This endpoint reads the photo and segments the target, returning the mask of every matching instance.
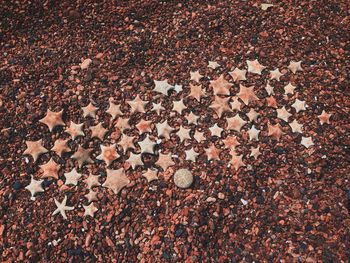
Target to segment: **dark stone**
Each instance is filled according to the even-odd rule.
[[[186,231],[185,227],[181,224],[177,224],[175,228],[175,237],[181,237]]]
[[[53,182],[53,181],[46,178],[45,178],[42,184],[43,187],[46,188],[50,186]]]
[[[313,226],[309,224],[305,226],[305,231],[311,231],[313,228]]]
[[[279,146],[274,149],[274,150],[277,154],[281,155],[285,153],[285,149],[282,147]]]
[[[254,45],[258,43],[258,38],[255,34],[253,37],[252,35],[251,42],[253,45]]]
[[[170,260],[171,258],[170,252],[169,254],[167,251],[164,251],[163,254],[163,258],[167,260]]]
[[[256,199],[256,203],[258,204],[262,204],[260,205],[264,204],[264,200],[265,201],[263,196],[257,196]]]
[[[350,215],[350,190],[349,188],[347,195],[347,200],[348,198],[347,203],[347,207],[349,215]]]
[[[22,187],[22,183],[20,181],[16,181],[12,186],[14,190],[20,190]]]

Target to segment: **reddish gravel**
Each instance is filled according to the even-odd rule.
[[[347,210],[347,192],[350,187],[349,61],[350,49],[350,3],[346,1],[276,1],[273,7],[263,10],[259,1],[129,1],[77,1],[73,4],[69,1],[2,1],[0,15],[0,226],[0,262],[28,261],[71,262],[81,261],[130,262],[237,262],[347,262],[350,258],[350,216]],[[175,164],[165,171],[155,164],[158,155],[147,153],[142,156],[144,165],[131,170],[122,151],[118,150],[121,157],[111,164],[110,169],[126,168],[130,183],[117,194],[104,187],[98,187],[95,217],[84,217],[87,189],[83,181],[89,173],[100,174],[100,184],[106,180],[106,165],[95,158],[101,153],[99,139],[91,138],[89,128],[100,122],[109,130],[104,145],[117,143],[121,133],[106,112],[110,96],[118,103],[132,128],[124,134],[138,137],[138,131],[134,127],[141,119],[152,120],[155,124],[166,120],[174,130],[184,127],[203,131],[207,139],[200,143],[193,139],[182,143],[174,133],[155,148],[158,153],[177,155]],[[228,135],[225,118],[235,115],[227,112],[221,119],[209,107],[214,99],[209,82],[222,74],[232,83],[231,94],[239,93],[239,87],[227,73],[237,67],[247,69],[246,61],[255,59],[269,68],[261,75],[249,73],[244,85],[253,87],[258,100],[242,108],[242,118],[247,121],[246,113],[253,107],[261,116],[255,126],[260,130],[259,141],[249,141],[248,131],[251,126],[245,126],[237,135],[241,144],[235,151],[242,156],[245,166],[236,171],[228,166],[230,153],[216,135],[211,138],[209,128],[216,123],[223,129],[222,138]],[[62,125],[51,131],[40,121],[48,110],[64,111],[63,122],[83,123],[84,135],[67,143],[73,151],[60,157],[52,151],[41,155],[35,163],[30,156],[25,156],[26,142],[42,139],[45,149],[51,149],[58,138],[70,138]],[[293,133],[287,123],[277,118],[276,110],[266,106],[266,82],[269,78],[269,71],[276,68],[285,73],[280,81],[272,80],[279,109],[284,106],[303,127],[304,134]],[[80,171],[83,175],[77,186],[64,185],[64,175],[74,167],[73,153],[79,146],[92,149],[93,164],[84,165]],[[25,188],[30,182],[32,174],[38,180],[41,176],[40,167],[52,158],[60,165],[59,179],[45,179],[42,185],[45,191],[37,194],[34,202]],[[199,102],[189,96],[190,71],[198,71],[204,76],[200,82],[208,95]],[[152,109],[152,102],[146,105],[146,113],[131,113],[127,101],[133,100],[140,93],[143,100],[161,103],[165,109],[159,116]],[[175,187],[172,175],[180,168],[190,169],[194,176],[194,182],[188,190]],[[183,85],[183,92],[170,91],[168,96],[161,96],[152,90],[155,81],[166,79],[172,85]],[[67,221],[59,214],[52,216],[56,208],[54,197],[61,202],[67,196],[67,206],[74,206],[74,211],[66,211]],[[268,124],[280,123],[283,134],[278,142],[268,135]],[[208,161],[205,149],[213,144],[222,150],[218,160]],[[151,167],[160,170],[159,179],[148,183],[141,173]],[[82,109],[91,102],[98,107],[97,118],[84,117]],[[292,106],[296,97],[307,102],[307,110],[296,113]],[[294,74],[287,70],[290,61],[301,61],[303,70]],[[173,102],[182,99],[187,107],[181,114],[172,112]],[[199,155],[196,162],[185,160],[185,152],[192,146]],[[188,124],[185,116],[191,111],[199,116],[198,125]],[[284,86],[291,81],[296,86],[295,94],[284,96]],[[330,124],[321,124],[318,116],[324,111],[331,114]],[[308,149],[301,145],[302,137],[310,137],[315,145]],[[261,154],[257,159],[250,157],[251,148],[259,145]],[[81,62],[89,57],[92,61],[87,69],[80,69]],[[207,66],[209,61],[216,61],[221,66],[214,70]],[[153,128],[150,138],[157,141],[157,130]]]

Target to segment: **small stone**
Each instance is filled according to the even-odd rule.
[[[20,190],[22,187],[22,185],[20,181],[16,181],[13,185],[14,186],[12,186],[14,190]]]
[[[216,198],[212,197],[209,197],[205,200],[208,202],[216,202]]]
[[[174,175],[174,182],[177,187],[182,188],[186,188],[190,187],[193,182],[193,176],[191,172],[187,169],[179,169]]]
[[[220,192],[219,194],[218,192],[218,198],[222,200],[226,197],[225,196],[224,194]]]
[[[89,59],[86,59],[82,62],[80,66],[82,70],[83,69],[87,69],[92,62],[92,60],[88,58]]]

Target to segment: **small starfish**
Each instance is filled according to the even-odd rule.
[[[258,112],[256,112],[252,107],[249,112],[246,114],[249,119],[251,122],[256,120],[260,115]]]
[[[292,129],[293,134],[294,133],[297,132],[302,133],[302,129],[303,125],[298,123],[297,120],[292,120],[294,121],[289,124]]]
[[[240,143],[238,141],[236,136],[230,136],[226,138],[223,141],[224,144],[226,148],[231,149],[229,150],[233,150],[237,147],[236,146],[240,145]]]
[[[159,93],[161,93],[165,95],[166,96],[168,95],[168,91],[174,88],[174,86],[170,85],[167,80],[160,81],[154,80],[155,86],[153,90]]]
[[[189,136],[190,130],[190,129],[185,128],[182,126],[180,126],[180,128],[176,133],[176,134],[180,139],[180,143],[187,139],[191,139],[190,134]]]
[[[230,162],[230,166],[232,167],[237,171],[240,169],[238,168],[245,166],[245,165],[242,159],[242,155],[240,155],[232,154],[231,157]]]
[[[84,212],[84,216],[89,216],[94,217],[95,212],[99,210],[98,209],[94,204],[95,203],[91,203],[87,206],[83,205],[84,210],[85,210]]]
[[[323,110],[321,114],[321,115],[318,116],[319,119],[322,126],[325,123],[330,124],[330,118],[332,115],[333,114],[329,114],[327,113]]]
[[[100,175],[93,175],[91,172],[88,177],[84,180],[84,182],[87,186],[87,189],[91,190],[92,188],[96,186],[100,186],[101,185],[99,181]]]
[[[79,168],[80,167],[85,163],[93,163],[93,161],[90,157],[90,153],[94,150],[90,149],[86,149],[79,145],[77,151],[70,157],[77,160]]]
[[[227,122],[228,124],[227,129],[232,130],[236,130],[234,131],[240,132],[241,128],[246,124],[246,120],[245,122],[238,114],[233,117],[229,118],[227,118]]]
[[[197,157],[199,154],[196,152],[195,152],[193,148],[189,148],[191,149],[185,151],[186,159],[187,160],[195,162]]]
[[[217,68],[221,66],[216,62],[214,61],[209,61],[208,63],[208,67],[214,69],[216,69]]]
[[[27,189],[31,194],[31,196],[33,199],[36,193],[44,192],[44,190],[42,186],[42,182],[45,180],[35,180],[32,174],[31,176],[31,180],[30,184],[25,187],[25,189]]]
[[[246,80],[246,76],[247,70],[242,70],[238,68],[235,68],[234,71],[229,72],[229,73],[235,82],[243,81]]]
[[[206,139],[203,132],[200,132],[196,130],[194,136],[193,136],[198,143],[199,143],[204,140],[206,140]]]
[[[221,150],[217,148],[214,144],[211,144],[209,147],[204,149],[208,158],[208,161],[213,160],[220,160],[220,156]]]
[[[128,136],[124,134],[123,133],[121,139],[118,144],[121,146],[125,154],[127,150],[131,148],[135,148],[134,141],[135,137],[133,136]]]
[[[86,117],[90,116],[90,117],[94,118],[96,117],[96,113],[98,109],[99,108],[95,107],[91,102],[87,105],[88,106],[82,107],[83,111],[83,116]]]
[[[43,172],[41,178],[47,178],[52,177],[50,178],[58,179],[58,174],[60,167],[51,157],[50,160],[45,164],[39,166]]]
[[[229,103],[229,98],[223,98],[216,96],[215,95],[214,100],[209,107],[213,109],[215,111],[219,118],[221,118],[224,112],[230,112],[231,110]]]
[[[293,94],[296,87],[294,86],[290,83],[288,83],[284,88],[285,93],[286,95],[289,94]]]
[[[115,102],[114,104],[111,98],[109,100],[109,107],[107,111],[105,112],[111,115],[112,116],[112,120],[113,120],[118,116],[122,115],[123,114],[120,109],[120,105],[116,105]]]
[[[101,160],[103,160],[107,165],[108,166],[116,159],[119,157],[120,157],[116,150],[116,144],[113,144],[109,146],[100,145],[101,150],[101,154],[100,155],[96,157],[96,159]]]
[[[236,96],[239,98],[247,105],[250,104],[248,103],[255,100],[259,100],[259,98],[255,95],[254,91],[254,87],[253,86],[249,87],[246,87],[241,84],[240,85],[240,90],[238,94]]]
[[[180,114],[181,114],[183,110],[187,108],[184,104],[183,101],[183,99],[182,99],[178,101],[173,101],[173,109],[171,110],[178,112]]]
[[[277,109],[277,103],[276,99],[272,96],[270,96],[266,98],[267,105],[270,107]]]
[[[313,137],[302,137],[301,142],[301,144],[307,148],[309,148],[314,145],[312,138]]]
[[[251,140],[255,140],[253,139],[259,140],[258,135],[259,137],[260,130],[256,129],[255,125],[254,124],[248,132],[249,138]]]
[[[269,124],[268,125],[268,136],[272,136],[274,138],[278,141],[279,141],[283,133],[281,128],[280,124],[273,125]]]
[[[103,141],[105,136],[108,131],[108,130],[103,127],[102,124],[103,123],[98,123],[97,125],[90,127],[91,133],[91,137],[94,138],[98,138],[102,141]]]
[[[306,105],[305,101],[302,101],[298,99],[296,99],[294,103],[293,102],[292,107],[294,107],[297,113],[303,110],[306,110],[305,105],[306,107]]]
[[[269,82],[268,82],[265,88],[265,89],[268,94],[269,95],[275,94],[274,93],[274,87],[269,84]]]
[[[92,190],[91,188],[88,193],[87,195],[86,193],[85,197],[88,199],[88,203],[99,200],[97,198],[97,192]]]
[[[284,74],[281,73],[278,68],[272,71],[270,71],[270,78],[271,80],[276,79],[278,81],[280,81],[280,77],[284,75]]]
[[[139,142],[138,143],[141,149],[141,153],[149,153],[153,154],[154,152],[154,146],[157,144],[151,140],[148,134],[147,134],[143,141]]]
[[[68,144],[68,139],[64,140],[63,139],[60,139],[56,140],[52,149],[50,150],[56,152],[57,155],[61,157],[62,157],[62,154],[66,152],[70,152],[72,150],[68,147],[67,142]]]
[[[136,154],[132,152],[130,152],[130,154],[127,160],[126,161],[130,164],[133,169],[135,169],[135,167],[139,165],[142,166],[143,166],[143,164],[142,157],[140,153],[138,154]]]
[[[171,153],[165,154],[160,153],[157,162],[155,164],[159,166],[164,170],[162,171],[166,171],[169,166],[171,166],[175,165],[174,161],[172,159]]]
[[[42,145],[42,139],[41,139],[37,141],[26,141],[27,148],[24,152],[23,154],[26,155],[30,155],[34,158],[33,159],[35,163],[36,161],[40,155],[48,152],[48,150],[44,147]]]
[[[221,137],[221,134],[223,130],[221,127],[220,128],[216,122],[214,125],[215,126],[210,127],[209,129],[211,133],[212,137],[213,136]]]
[[[204,76],[200,74],[198,70],[194,72],[191,71],[190,74],[190,79],[198,83],[199,83],[200,79]]]
[[[66,206],[67,198],[66,194],[65,196],[64,199],[61,204],[60,202],[59,204],[58,199],[57,201],[55,197],[54,200],[54,201],[57,207],[57,208],[53,213],[52,215],[57,215],[55,214],[60,213],[64,219],[68,219],[67,218],[65,211],[69,211],[74,209],[74,207],[72,207]]]
[[[179,85],[175,84],[174,89],[172,90],[174,90],[178,93],[182,91],[183,89],[182,90],[182,85]]]
[[[291,61],[288,67],[288,69],[290,69],[294,74],[298,71],[303,71],[302,67],[301,66],[302,61],[294,62],[296,61]]]
[[[255,158],[253,159],[257,159],[258,156],[261,155],[260,148],[260,146],[255,147],[257,148],[251,147],[251,152],[250,156],[253,157]]]
[[[277,112],[277,117],[285,121],[286,122],[288,122],[288,118],[293,115],[289,113],[285,108],[285,106],[284,106],[281,108],[276,110]]]
[[[125,131],[123,130],[129,129],[131,128],[129,123],[129,119],[127,118],[123,119],[125,118],[119,117],[116,124],[115,123],[115,127],[117,127],[122,134]]]
[[[39,122],[41,122],[47,125],[49,129],[50,132],[57,126],[61,125],[62,126],[66,125],[65,124],[62,119],[63,110],[62,110],[58,112],[53,112],[48,109],[45,117],[39,120]]]
[[[145,107],[148,102],[141,99],[139,95],[138,95],[131,101],[129,101],[127,102],[131,108],[132,112],[138,112],[145,113]]]
[[[134,126],[137,128],[140,133],[140,135],[144,133],[151,133],[152,131],[151,124],[152,126],[152,121],[148,121],[141,119],[139,123],[136,125]]]
[[[158,172],[154,170],[150,169],[147,169],[147,171],[141,175],[146,178],[147,182],[149,183],[155,180],[158,180]]]
[[[194,85],[190,83],[190,94],[187,96],[195,98],[198,102],[200,102],[200,98],[205,96],[206,95],[204,90],[201,85]]]
[[[198,121],[199,116],[195,115],[194,113],[190,112],[191,113],[186,116],[185,117],[186,121],[187,119],[188,124],[197,124],[197,119]]]
[[[246,62],[248,66],[248,72],[249,72],[261,75],[262,69],[263,71],[266,67],[260,64],[258,60],[256,59],[252,61],[248,60]]]
[[[78,184],[78,180],[80,179],[82,175],[81,174],[77,172],[75,168],[74,168],[68,173],[64,173],[65,179],[66,177],[65,185],[72,185],[76,186]]]
[[[107,172],[107,176],[106,180],[103,184],[102,186],[110,189],[116,194],[117,194],[125,187],[130,183],[130,181],[127,177],[123,168],[119,168],[121,169],[115,170],[107,169],[106,172]]]
[[[230,87],[233,85],[227,81],[224,77],[223,75],[219,75],[221,76],[215,80],[210,81],[210,87],[212,87],[214,95],[230,95]]]
[[[82,129],[84,124],[83,123],[79,124],[75,124],[75,123],[71,121],[69,127],[67,127],[65,132],[66,132],[71,135],[72,139],[74,140],[79,136],[85,136],[85,135]]]
[[[230,103],[232,111],[233,110],[235,110],[240,111],[241,109],[241,105],[242,105],[241,103],[236,96],[234,97],[232,97],[232,102]]]
[[[162,123],[157,123],[156,126],[158,136],[162,136],[162,137],[170,139],[168,138],[170,138],[170,134],[173,130],[174,129],[170,126],[169,125],[167,120],[166,120]]]
[[[153,110],[156,111],[156,112],[159,116],[161,110],[165,110],[163,106],[162,107],[161,102],[157,103],[158,104],[154,103],[152,104],[153,106]]]

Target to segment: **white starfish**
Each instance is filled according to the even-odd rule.
[[[78,183],[79,178],[80,179],[82,175],[81,174],[77,172],[75,168],[74,168],[68,173],[64,173],[65,179],[66,177],[65,185],[75,185],[75,187]]]
[[[52,215],[57,215],[55,214],[60,213],[64,219],[67,219],[66,213],[65,212],[66,210],[69,211],[74,209],[74,207],[72,207],[66,206],[67,198],[67,196],[65,196],[63,201],[61,202],[63,203],[59,203],[56,199],[55,197],[54,199],[55,203],[57,207],[57,208],[53,213]]]
[[[30,191],[32,199],[33,199],[35,194],[40,192],[44,192],[44,190],[42,186],[42,182],[45,180],[35,180],[33,176],[31,176],[31,180],[30,184],[25,187],[28,191]]]

